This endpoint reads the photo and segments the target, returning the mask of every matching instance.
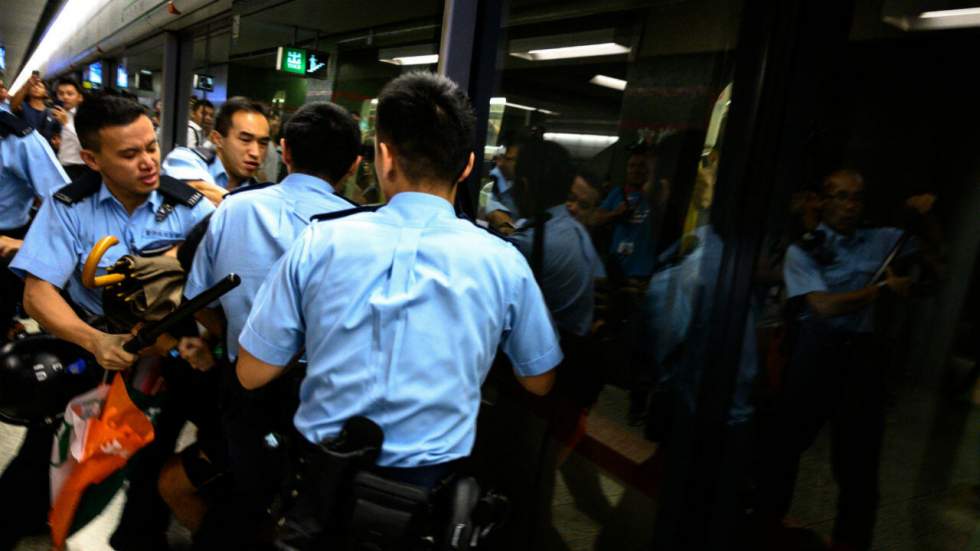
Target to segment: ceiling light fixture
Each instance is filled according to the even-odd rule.
[[[596,85],[621,91],[626,89],[628,82],[624,80],[599,74],[596,74],[589,82]]]
[[[503,105],[507,107],[511,107],[516,109],[534,112],[539,112],[543,114],[555,116],[560,115],[560,113],[545,109],[510,102],[504,97],[493,97],[489,100],[491,105]]]
[[[931,11],[923,12],[915,16],[888,15],[883,18],[885,22],[905,31],[923,31],[975,27],[980,26],[980,7]]]
[[[439,57],[435,44],[424,44],[415,46],[379,50],[378,60],[382,62],[394,65],[404,66],[421,65],[426,65],[438,63]]]
[[[617,38],[615,28],[602,30],[524,39],[516,39],[510,42],[509,52],[511,56],[532,61],[540,61],[628,54],[632,49],[622,44]]]
[[[64,45],[67,41],[75,36],[77,30],[87,24],[96,13],[106,4],[109,0],[69,0],[55,17],[32,54],[8,89],[16,90],[25,84],[33,71],[42,69],[56,51]]]

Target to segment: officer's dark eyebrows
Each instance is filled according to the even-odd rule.
[[[249,132],[243,130],[238,132],[238,138],[244,141],[249,141],[256,140],[260,142],[267,142],[271,139],[270,135],[259,137]]]
[[[118,155],[123,156],[130,154],[135,154],[141,151],[147,150],[155,146],[157,141],[154,135],[154,138],[145,143],[145,145],[141,147],[128,147],[124,149],[116,151]]]

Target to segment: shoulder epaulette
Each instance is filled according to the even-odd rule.
[[[214,162],[216,155],[216,150],[212,148],[200,146],[194,147],[189,149],[193,152],[200,158],[208,165],[210,165]]]
[[[94,171],[86,171],[83,175],[77,178],[71,183],[61,188],[53,194],[53,198],[69,206],[73,205],[98,192],[102,183],[102,179],[100,174]]]
[[[5,137],[12,135],[19,137],[27,137],[34,129],[25,121],[19,117],[5,110],[0,110],[0,137]]]
[[[379,209],[383,205],[366,205],[362,206],[359,206],[355,208],[319,214],[312,216],[310,221],[324,221],[337,219],[363,212],[373,212]]]
[[[193,207],[203,199],[204,195],[185,182],[171,177],[162,175],[159,184],[158,191],[164,196],[165,200],[169,199],[174,203],[189,207]]]
[[[270,186],[275,185],[275,182],[267,182],[263,183],[259,183],[246,185],[244,186],[240,185],[233,190],[227,193],[226,196],[234,195],[240,193],[249,191],[253,191],[265,188]]]

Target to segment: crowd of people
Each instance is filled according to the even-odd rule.
[[[628,422],[643,427],[646,437],[669,446],[676,417],[696,410],[703,348],[727,234],[710,219],[722,151],[695,130],[633,144],[624,152],[623,181],[596,175],[536,127],[507,134],[489,173],[476,222],[460,218],[454,208],[457,186],[482,168],[474,153],[474,113],[465,94],[450,80],[426,73],[409,73],[388,83],[378,97],[375,134],[367,143],[352,113],[331,103],[309,103],[282,120],[259,101],[232,97],[217,107],[204,98],[192,101],[185,145],[160,158],[159,113],[119,93],[87,94],[70,78],[56,81],[54,102],[37,74],[10,98],[0,81],[0,220],[4,335],[13,340],[18,314],[35,319],[48,334],[77,345],[103,369],[157,377],[164,389],[153,442],[130,460],[125,510],[110,543],[117,549],[164,549],[171,514],[193,534],[195,549],[319,549],[395,528],[350,509],[349,492],[380,492],[371,480],[347,480],[334,452],[346,445],[345,422],[364,416],[383,433],[364,469],[385,481],[420,489],[426,500],[465,472],[508,493],[515,520],[496,537],[507,547],[557,549],[556,539],[528,539],[536,523],[547,526],[555,472],[581,441],[588,413],[606,384],[629,390]],[[877,502],[877,475],[884,410],[872,308],[877,301],[907,295],[913,283],[900,266],[914,257],[941,273],[941,242],[929,217],[935,196],[915,196],[905,204],[916,222],[906,230],[861,227],[866,183],[856,170],[836,170],[805,200],[796,225],[758,273],[759,297],[777,297],[785,360],[757,419],[760,380],[775,380],[756,330],[764,316],[764,299],[753,301],[728,422],[734,426],[758,423],[759,469],[746,476],[760,542],[781,550],[798,461],[825,422],[835,431],[834,469],[841,492],[834,544],[840,549],[869,549]],[[103,290],[88,283],[83,272],[94,246],[108,234],[119,241],[96,259],[101,276],[125,256],[147,257],[179,274],[183,300],[192,300],[234,273],[242,283],[195,315],[197,323],[175,330],[138,354],[125,350],[130,330],[115,327]],[[0,550],[46,527],[52,426],[34,426],[0,480],[0,493],[24,498],[0,503]],[[481,388],[487,379],[514,408],[481,411]],[[196,443],[175,453],[177,437],[188,421],[197,427]]]

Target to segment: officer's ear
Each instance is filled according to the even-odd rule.
[[[286,141],[285,138],[281,138],[280,143],[282,154],[282,161],[291,172],[292,170],[292,163],[293,163],[291,150]]]
[[[94,153],[90,150],[86,149],[82,149],[80,152],[80,156],[87,166],[92,170],[96,172],[101,172],[100,170],[98,161]]]
[[[210,134],[210,141],[217,147],[223,145],[222,141],[224,137],[216,130],[212,130]]]
[[[389,182],[394,181],[396,175],[396,165],[393,152],[389,145],[381,141],[376,141],[375,168],[380,180]]]
[[[363,159],[359,154],[349,168],[347,172],[341,180],[343,181],[355,174],[359,166]]]
[[[468,178],[472,171],[474,167],[475,163],[475,154],[472,152],[470,152],[467,164],[461,174],[456,183],[462,182]]]

